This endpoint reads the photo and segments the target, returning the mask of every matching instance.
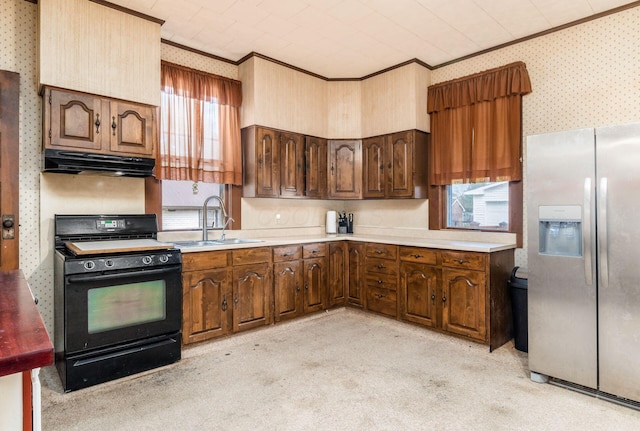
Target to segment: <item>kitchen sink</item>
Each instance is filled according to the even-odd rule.
[[[215,240],[209,240],[177,241],[173,243],[177,248],[200,247],[243,244],[264,242],[262,240],[241,238],[229,238],[223,240],[219,239]]]

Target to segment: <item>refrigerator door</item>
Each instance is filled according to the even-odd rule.
[[[599,354],[600,390],[640,402],[640,367],[638,363],[640,356],[640,262],[638,256],[640,233],[640,202],[637,193],[640,187],[640,123],[621,126],[598,128],[596,134],[598,205],[599,305]]]
[[[528,273],[529,366],[531,371],[597,389],[597,324],[595,262],[595,182],[595,145],[593,128],[572,131],[530,136],[527,139],[526,154]],[[558,242],[560,235],[581,235],[578,251],[564,245],[569,242]],[[540,243],[555,237],[556,245],[552,247]]]

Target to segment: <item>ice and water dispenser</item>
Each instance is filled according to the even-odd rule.
[[[578,205],[572,206],[539,206],[539,253],[549,255],[578,257],[582,257],[582,207]]]

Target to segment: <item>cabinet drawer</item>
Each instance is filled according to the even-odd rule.
[[[367,272],[366,279],[367,287],[371,286],[372,287],[383,288],[395,291],[397,289],[398,279],[397,275],[381,274],[371,273]]]
[[[322,257],[326,256],[327,244],[325,243],[318,243],[314,244],[308,244],[303,246],[303,259],[318,257]]]
[[[400,256],[400,260],[410,262],[423,263],[433,265],[437,264],[437,250],[415,247],[400,247],[399,252]]]
[[[385,274],[394,275],[394,276],[398,274],[398,266],[396,262],[383,259],[367,257],[365,266],[367,274],[368,273]]]
[[[482,253],[447,251],[442,251],[442,266],[457,268],[462,268],[480,270],[485,270],[485,263],[486,255]]]
[[[367,310],[373,311],[394,317],[397,317],[397,297],[395,291],[367,286]]]
[[[232,261],[233,265],[242,265],[247,264],[258,263],[271,262],[271,247],[259,247],[257,248],[248,248],[244,249],[232,250]]]
[[[214,251],[212,252],[204,252],[186,253],[182,254],[182,271],[185,272],[191,271],[225,267],[229,265],[229,251]]]
[[[273,247],[273,262],[279,262],[297,260],[301,258],[302,254],[302,246],[298,245],[293,245],[289,246],[283,246]]]
[[[368,243],[366,247],[366,255],[370,257],[389,259],[395,260],[397,258],[398,246],[393,245],[379,244]]]

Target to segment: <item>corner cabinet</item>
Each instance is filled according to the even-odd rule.
[[[43,122],[44,148],[102,153],[154,158],[155,127],[156,107],[106,98],[94,95],[53,88],[45,86],[43,96]]]
[[[342,242],[332,242],[328,244],[329,248],[329,265],[328,281],[329,307],[344,305],[346,301],[346,261],[347,263],[346,243]]]
[[[328,140],[328,199],[360,199],[362,196],[362,140]]]
[[[305,136],[305,196],[311,198],[326,199],[327,195],[327,139]]]
[[[412,130],[392,134],[368,138],[363,141],[363,198],[427,198],[427,179],[428,135],[423,132]]]
[[[303,197],[305,193],[305,177],[304,173],[305,163],[305,141],[303,135],[276,130],[268,128],[252,126],[241,130],[244,159],[244,177],[243,197]]]

